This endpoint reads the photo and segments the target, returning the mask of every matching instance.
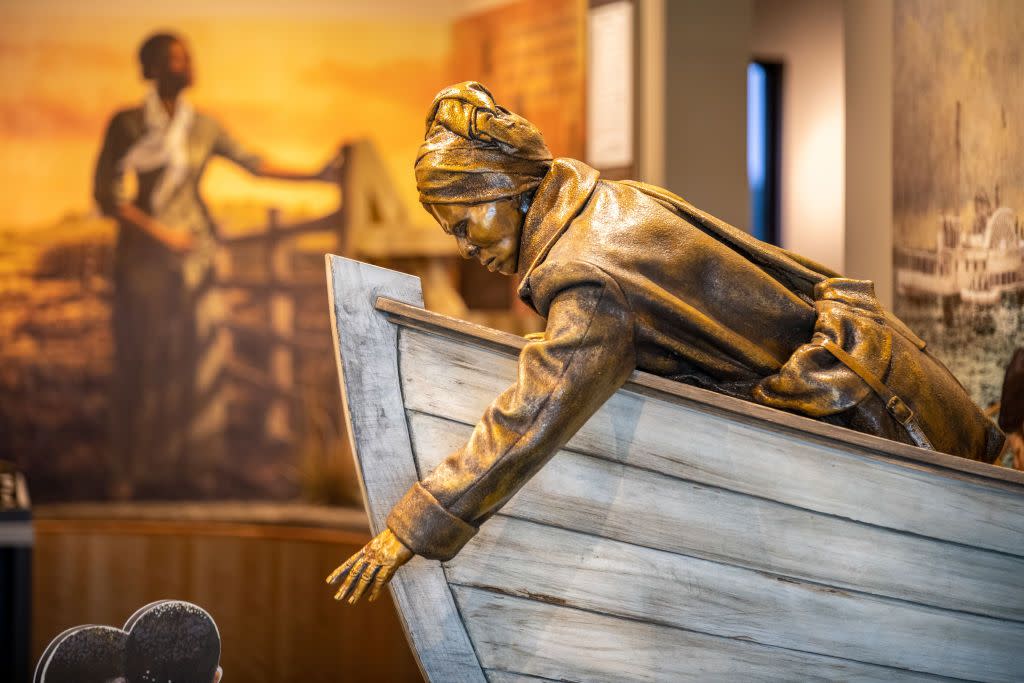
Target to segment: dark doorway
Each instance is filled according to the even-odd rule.
[[[761,61],[752,61],[748,66],[748,115],[747,140],[748,179],[751,196],[751,231],[754,236],[763,241],[778,245],[780,236],[781,123],[782,77],[783,67],[781,63]]]

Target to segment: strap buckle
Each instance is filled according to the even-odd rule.
[[[886,404],[887,411],[902,425],[907,426],[914,418],[914,412],[900,397],[894,394],[889,399]]]

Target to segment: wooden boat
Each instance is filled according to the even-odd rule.
[[[1024,679],[1024,475],[1015,472],[887,441],[638,372],[457,556],[446,564],[417,558],[397,572],[391,589],[408,637],[427,680],[443,682],[762,680],[937,680],[1018,681]],[[331,255],[327,258],[332,317],[349,426],[373,531],[381,531],[390,508],[411,484],[462,443],[489,402],[513,381],[522,338],[425,311],[417,278]]]

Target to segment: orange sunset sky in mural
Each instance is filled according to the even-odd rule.
[[[115,110],[139,102],[145,90],[136,61],[136,48],[146,35],[157,29],[173,29],[189,39],[196,70],[196,84],[188,95],[197,108],[217,117],[239,140],[275,162],[310,170],[318,168],[345,139],[370,136],[378,145],[403,198],[415,207],[412,161],[422,135],[422,120],[433,94],[450,81],[451,18],[418,3],[389,0],[373,3],[344,3],[319,0],[202,3],[190,1],[137,3],[0,0],[0,199],[4,208],[0,229],[45,228],[66,215],[93,212],[90,194],[92,168],[106,122]],[[219,160],[207,172],[203,188],[211,206],[251,202],[282,207],[286,212],[316,214],[332,210],[338,199],[333,187],[294,184],[255,179]]]

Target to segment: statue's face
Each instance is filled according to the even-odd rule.
[[[524,217],[519,196],[480,204],[435,204],[425,206],[445,231],[456,239],[462,256],[467,259],[477,258],[488,270],[509,275],[516,273],[520,238]]]

